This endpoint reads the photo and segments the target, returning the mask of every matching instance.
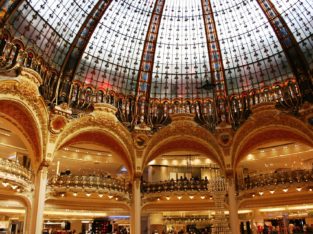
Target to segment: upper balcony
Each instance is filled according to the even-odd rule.
[[[94,198],[96,197],[101,198],[105,198],[119,200],[129,201],[130,197],[130,193],[129,184],[127,181],[121,180],[114,178],[102,176],[95,176],[73,175],[62,175],[50,179],[49,184],[51,191],[55,196],[59,196],[63,197],[65,196],[80,197],[89,197]]]
[[[284,171],[278,171],[273,173],[265,174],[249,175],[242,180],[238,181],[238,185],[239,195],[248,195],[253,197],[257,195],[262,196],[267,190],[270,194],[279,193],[285,193],[295,191],[299,192],[303,191],[307,191],[311,192],[313,188],[313,170],[288,170]]]
[[[2,186],[7,189],[11,189],[17,192],[20,192],[25,190],[29,190],[33,187],[28,185],[32,184],[32,174],[31,170],[27,169],[20,164],[19,162],[6,159],[0,158],[0,179],[2,183]]]

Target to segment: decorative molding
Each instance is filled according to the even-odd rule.
[[[234,167],[244,155],[246,153],[251,150],[258,145],[272,141],[276,137],[277,140],[279,138],[284,139],[292,139],[313,146],[313,133],[311,129],[307,127],[306,123],[299,119],[291,115],[282,112],[276,109],[275,108],[274,104],[262,104],[257,106],[252,110],[252,114],[249,118],[236,133],[234,136],[233,141],[231,148],[232,162]]]
[[[199,148],[202,144],[202,150],[205,151],[210,152],[210,156],[223,168],[224,168],[223,156],[223,152],[214,135],[213,135],[208,131],[201,127],[193,121],[190,114],[177,114],[172,117],[172,123],[162,129],[152,136],[144,152],[145,157],[143,161],[143,168],[153,157],[160,156],[156,154],[162,150],[162,146],[169,144],[171,145],[171,142],[188,142],[194,142],[194,144],[189,146],[195,148],[193,149]],[[181,145],[178,147],[185,147],[189,145]]]

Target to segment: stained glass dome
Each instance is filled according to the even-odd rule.
[[[306,63],[312,68],[313,58],[313,5],[310,0],[157,0],[116,0],[112,1],[86,0],[26,0],[24,1],[7,1],[4,6],[10,14],[6,26],[12,37],[20,38],[26,47],[30,47],[62,75],[70,70],[71,80],[90,87],[107,91],[111,90],[126,95],[136,95],[147,92],[150,98],[164,99],[183,98],[191,99],[212,97],[213,93],[212,89],[202,89],[205,82],[214,83],[227,95],[236,94],[266,87],[295,76],[295,65],[290,59],[292,53],[284,43],[285,38],[292,39],[291,47],[301,53]],[[287,30],[285,36],[282,30]]]

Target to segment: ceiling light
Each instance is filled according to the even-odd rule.
[[[73,196],[77,197],[75,196],[77,196],[77,192],[73,192]]]
[[[21,192],[21,189],[19,188],[18,187],[16,191],[18,192]]]
[[[312,188],[310,188],[309,191],[312,192]]]
[[[297,187],[296,189],[299,193],[302,189],[301,187]]]
[[[115,199],[117,202],[118,198],[118,197],[116,197]]]
[[[212,200],[213,198],[211,195],[209,199]]]
[[[288,192],[288,188],[284,188],[283,191],[283,192],[287,193],[285,192]]]
[[[65,196],[65,193],[61,193],[60,196],[63,197]]]
[[[270,192],[269,190],[270,194],[274,194],[275,190],[270,190]]]
[[[252,197],[255,197],[255,194],[252,194]]]
[[[157,201],[160,201],[160,198],[157,198]]]
[[[11,185],[11,187],[14,191],[18,186],[16,185]]]
[[[260,191],[259,194],[261,196],[265,193],[262,191]]]
[[[189,196],[190,199],[194,199],[194,196],[192,195]]]
[[[177,197],[180,201],[182,198],[182,196],[177,196]]]
[[[112,195],[108,195],[108,198],[111,199],[114,197]]]
[[[203,200],[204,198],[205,200],[205,196],[204,196],[199,197]]]
[[[6,187],[10,184],[8,182],[4,181],[3,180],[2,184],[5,188]]]
[[[101,199],[104,195],[102,194],[98,194],[98,195]]]
[[[91,196],[91,193],[86,193],[86,196],[89,197]]]
[[[170,200],[170,197],[168,196],[167,195],[166,200]]]

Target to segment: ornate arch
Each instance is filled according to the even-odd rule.
[[[16,78],[1,77],[0,82],[0,115],[5,119],[12,123],[23,135],[31,147],[31,158],[35,158],[35,163],[39,164],[45,156],[46,152],[47,137],[48,133],[47,127],[48,117],[48,111],[44,102],[38,91],[38,87],[41,82],[41,77],[37,74],[22,70],[20,75]]]
[[[231,148],[232,162],[233,169],[245,155],[261,145],[275,141],[289,140],[299,142],[313,147],[313,132],[308,128],[306,124],[297,118],[288,114],[282,112],[274,108],[274,106],[267,104],[268,105],[263,105],[254,110],[252,115],[242,126],[236,133],[233,139],[233,143]]]
[[[56,151],[65,146],[78,143],[83,143],[90,142],[101,145],[104,145],[119,155],[124,162],[130,173],[132,175],[134,167],[134,161],[135,155],[131,136],[127,129],[119,122],[113,114],[101,111],[96,111],[91,113],[69,123],[58,137],[56,141],[56,145],[55,149]]]
[[[218,143],[215,137],[208,131],[198,125],[191,119],[187,117],[176,120],[166,127],[162,129],[151,138],[146,147],[143,154],[144,156],[142,167],[143,168],[152,160],[163,153],[168,152],[172,150],[182,150],[186,149],[201,153],[205,155],[209,158],[213,160],[220,165],[223,170],[225,167],[223,156],[223,152]]]

